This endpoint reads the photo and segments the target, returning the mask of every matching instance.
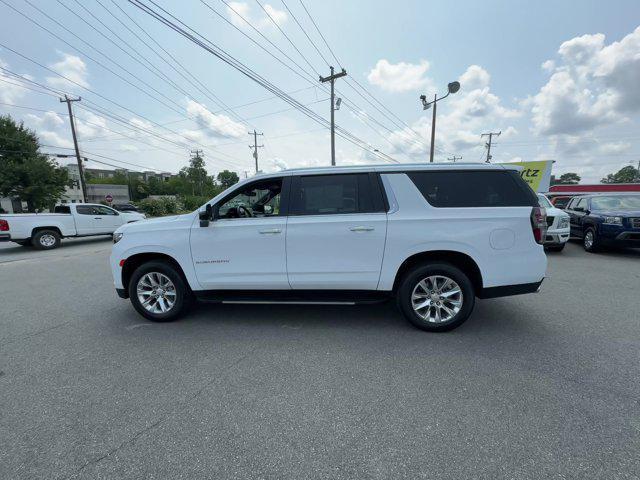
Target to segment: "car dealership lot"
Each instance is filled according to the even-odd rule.
[[[481,301],[471,319],[457,330],[442,335],[418,331],[403,320],[392,304],[360,306],[327,306],[201,305],[181,322],[154,325],[137,315],[129,303],[116,297],[107,263],[111,243],[105,239],[69,240],[58,250],[44,252],[0,243],[0,478],[638,478],[640,474],[640,252],[629,250],[587,255],[578,244],[569,244],[562,253],[549,255],[548,275],[540,294]]]

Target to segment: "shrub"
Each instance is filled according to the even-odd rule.
[[[189,212],[194,211],[207,202],[211,198],[204,196],[185,196],[181,198],[182,203],[184,210]]]

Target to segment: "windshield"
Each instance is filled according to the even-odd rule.
[[[537,194],[539,205],[544,208],[553,208],[553,206],[547,198],[547,197],[541,194]]]
[[[629,211],[636,210],[640,210],[640,195],[618,195],[614,196],[607,196],[595,197],[591,199],[592,210],[625,210]]]

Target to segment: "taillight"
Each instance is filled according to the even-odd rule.
[[[0,231],[9,231],[9,225],[7,221],[5,220],[0,219]]]
[[[539,244],[543,244],[546,234],[547,229],[546,212],[544,208],[538,207],[533,207],[530,218],[531,222],[532,230],[535,241]]]

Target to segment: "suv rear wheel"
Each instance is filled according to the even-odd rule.
[[[423,330],[436,332],[452,330],[462,324],[471,314],[475,300],[475,294],[473,286],[467,275],[455,266],[447,263],[427,263],[414,268],[404,276],[397,293],[398,304],[405,317],[415,326]]]
[[[151,261],[141,265],[134,272],[128,285],[129,296],[134,307],[143,317],[156,322],[166,322],[175,320],[183,314],[191,302],[191,293],[181,275],[172,265],[161,261]]]

